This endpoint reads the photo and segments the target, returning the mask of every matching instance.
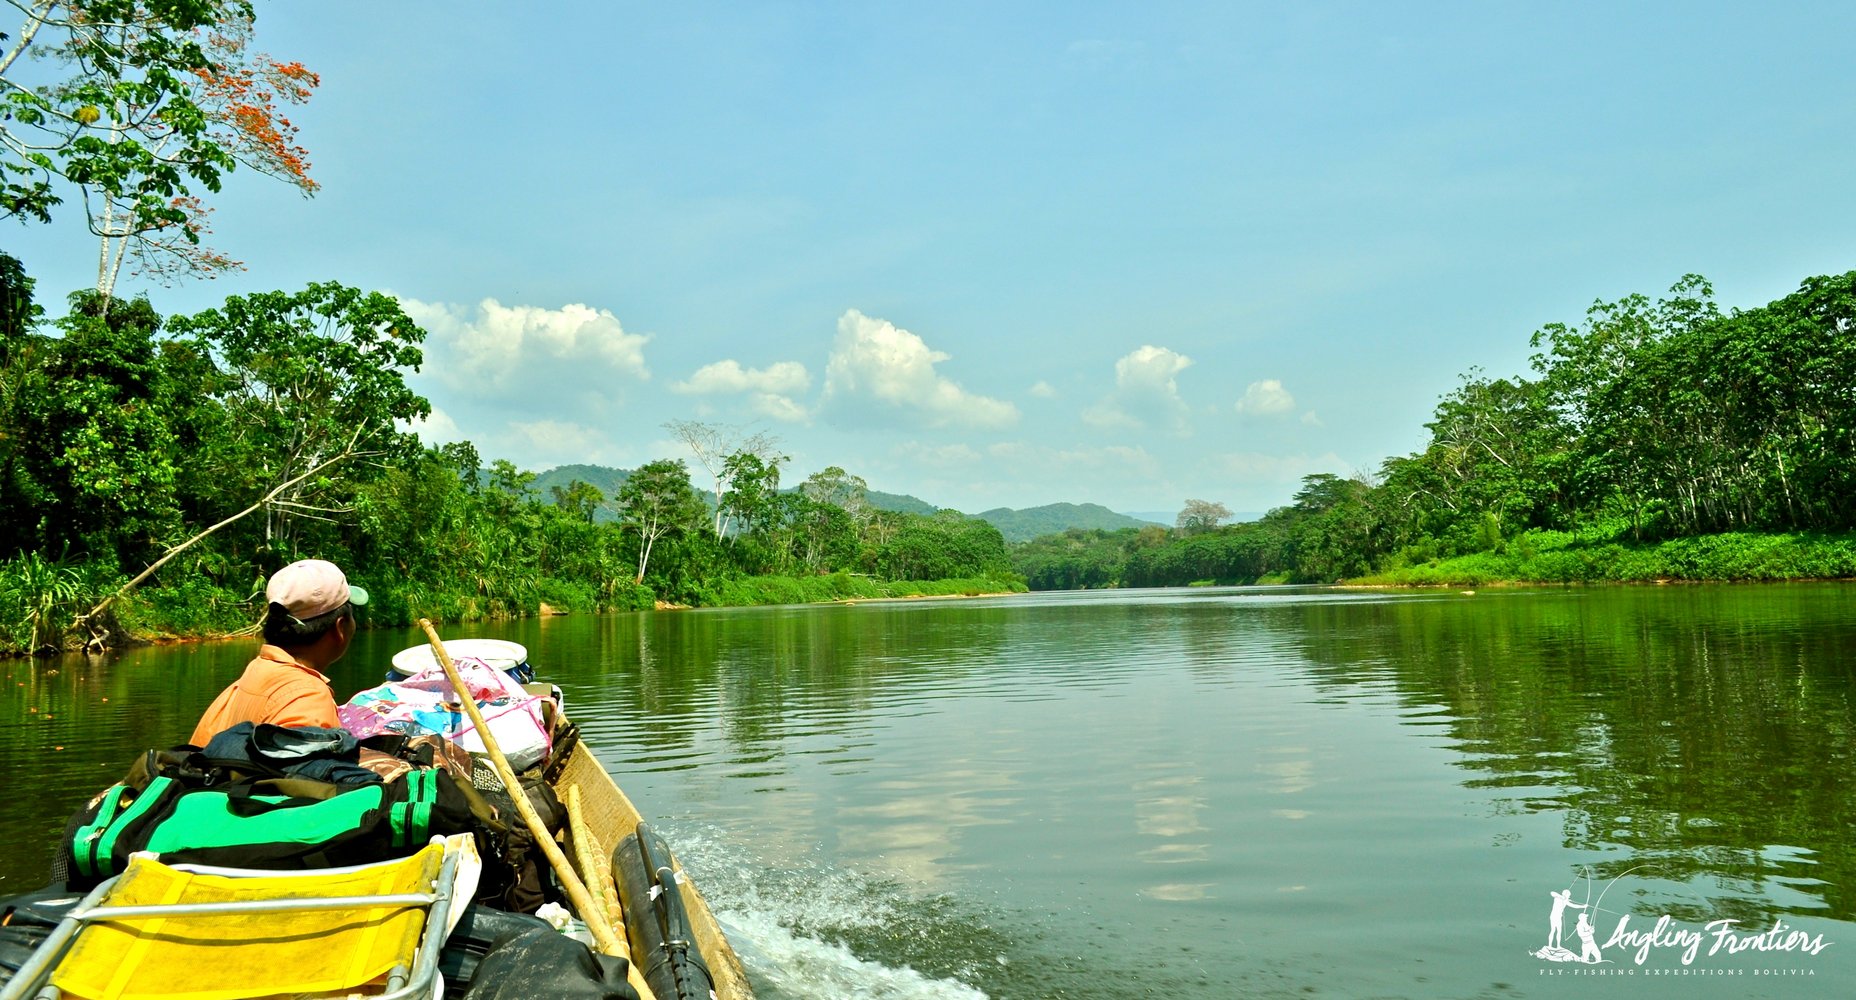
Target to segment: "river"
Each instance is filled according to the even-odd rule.
[[[1856,586],[1802,585],[1383,592],[1314,588],[1224,588],[1036,594],[1002,598],[552,618],[447,629],[525,643],[622,786],[669,837],[728,926],[763,997],[1010,998],[1853,996],[1856,982]],[[0,663],[0,757],[10,778],[0,825],[0,896],[38,886],[64,817],[146,748],[183,740],[206,703],[245,663],[249,641],[141,648],[106,657]],[[333,674],[340,696],[377,681],[391,653],[417,641],[409,630],[367,630]],[[1592,914],[1601,965],[1544,960],[1554,892],[1564,891],[1563,946],[1580,954],[1576,915]]]

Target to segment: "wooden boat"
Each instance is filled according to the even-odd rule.
[[[640,832],[643,818],[572,727],[558,727],[561,737],[543,775],[563,801],[575,803],[576,820],[565,832],[584,882],[590,887],[615,887],[607,896],[618,896],[613,880],[598,862],[615,845]],[[740,963],[699,890],[686,876],[674,879],[693,948],[707,972],[706,984],[717,1000],[752,1000],[753,994]],[[37,979],[29,982],[26,969],[0,989],[0,997],[57,996],[57,988],[42,987],[53,966],[78,934],[77,917],[63,914],[63,922],[33,953]],[[643,971],[652,959],[634,944],[628,981],[643,1000],[680,1000],[710,995],[653,991]],[[411,997],[422,976],[429,997],[430,974],[439,961],[435,942],[432,956],[389,982],[377,995]],[[615,914],[629,931],[654,918],[649,901],[640,901],[635,896]],[[80,902],[64,900],[65,914],[108,909],[107,884]],[[443,899],[429,913],[428,924],[440,923],[453,900]],[[221,941],[223,946],[264,950],[270,945]],[[10,901],[0,899],[0,913],[11,915]],[[359,904],[372,904],[374,900],[352,897]],[[667,859],[681,877],[681,866]],[[5,981],[7,969],[0,968],[0,981]]]
[[[616,784],[585,743],[575,738],[559,751],[546,770],[546,778],[565,802],[571,793],[579,802],[587,824],[601,848],[609,851],[625,837],[636,833],[643,820],[638,810]],[[706,964],[717,1000],[751,1000],[753,994],[740,963],[694,881],[680,880],[694,946]],[[645,1000],[677,1000],[673,997],[655,997],[641,975],[642,956],[633,956],[631,982]],[[589,885],[605,880],[596,871],[590,879],[582,872]],[[645,919],[629,910],[624,914],[629,928],[633,919]]]

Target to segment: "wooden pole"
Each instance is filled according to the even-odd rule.
[[[628,957],[628,949],[623,941],[616,938],[607,922],[598,918],[598,905],[574,870],[528,799],[516,774],[504,755],[431,622],[423,617],[418,623],[426,634],[435,656],[481,737],[495,770],[539,847],[543,850],[574,907],[585,919],[595,939],[598,950],[603,954]]]
[[[565,789],[564,800],[569,819],[570,838],[579,864],[579,871],[590,892],[599,895],[599,904],[593,911],[617,940],[625,941],[622,912],[616,904],[615,893],[609,878],[601,874],[604,849],[586,822],[581,803],[580,790],[577,785],[571,785]],[[586,920],[590,926],[596,922],[590,917]],[[630,958],[629,952],[622,957]]]

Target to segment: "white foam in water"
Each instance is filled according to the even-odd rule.
[[[904,927],[916,919],[892,892],[856,873],[828,867],[800,872],[764,864],[761,859],[741,856],[722,839],[684,828],[677,833],[676,848],[679,857],[692,871],[763,1000],[812,1000],[819,997],[869,998],[873,1000],[988,1000],[986,993],[955,979],[933,977],[906,966],[895,967],[860,957],[844,944],[812,936],[864,929]]]
[[[952,979],[933,979],[908,967],[893,968],[858,958],[845,947],[802,936],[780,925],[770,914],[723,912],[717,918],[726,924],[726,932],[764,995],[771,1000],[779,998],[852,997],[873,1000],[987,1000],[987,994]]]

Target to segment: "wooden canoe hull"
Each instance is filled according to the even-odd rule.
[[[622,838],[633,833],[643,817],[625,794],[621,791],[584,741],[576,740],[547,769],[548,780],[565,802],[568,789],[575,789],[588,827],[604,850],[610,851]],[[752,1000],[753,994],[740,963],[693,880],[682,882],[682,890],[695,943],[711,973],[717,1000]],[[635,960],[631,981],[644,1000],[657,1000],[638,974]]]

